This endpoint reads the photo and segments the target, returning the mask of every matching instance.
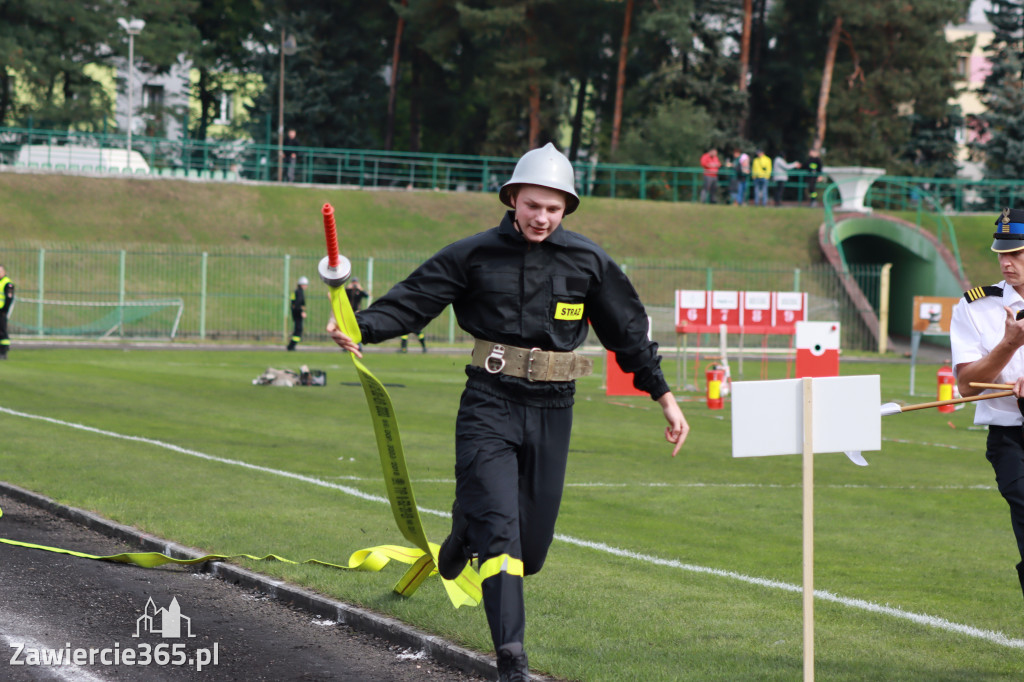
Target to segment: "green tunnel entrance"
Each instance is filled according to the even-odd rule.
[[[835,241],[847,267],[858,264],[869,265],[892,263],[889,299],[889,330],[891,335],[907,337],[911,334],[914,296],[960,296],[963,292],[963,288],[955,272],[950,269],[935,243],[919,231],[900,222],[883,216],[870,215],[843,220],[835,226]],[[858,280],[859,286],[877,315],[880,309],[880,293],[877,281],[862,281]]]

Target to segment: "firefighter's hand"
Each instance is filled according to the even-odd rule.
[[[1004,335],[1003,339],[1006,344],[1014,349],[1024,346],[1024,320],[1017,320],[1014,312],[1007,306],[1003,306],[1006,313]]]
[[[304,311],[302,311],[301,316],[304,320],[307,316],[307,313]]]
[[[1020,377],[1013,383],[1013,394],[1017,399],[1021,399],[1024,395],[1024,377]]]
[[[351,351],[357,358],[362,358],[362,354],[357,343],[351,338],[340,330],[336,322],[332,317],[328,323],[326,330],[336,344],[344,350]]]
[[[681,448],[689,432],[690,428],[676,400],[671,392],[666,392],[657,400],[662,407],[665,418],[668,423],[665,432],[666,441],[676,444],[671,455],[675,457]]]

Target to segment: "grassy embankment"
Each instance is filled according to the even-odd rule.
[[[319,209],[323,202],[333,203],[346,250],[364,255],[387,251],[430,252],[457,238],[494,225],[500,217],[502,208],[493,194],[416,191],[380,191],[156,180],[13,174],[0,174],[0,243],[166,244],[205,247],[246,244],[281,250],[319,246]],[[566,225],[598,241],[615,257],[657,258],[709,262],[761,262],[802,264],[821,262],[816,233],[823,216],[821,209],[785,207],[781,209],[593,198],[585,198],[578,212],[567,219]],[[993,268],[988,248],[992,219],[987,216],[955,218],[967,274],[980,282]]]

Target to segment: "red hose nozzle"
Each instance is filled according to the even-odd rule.
[[[328,255],[328,263],[330,268],[336,269],[340,263],[337,233],[333,207],[329,203],[325,203],[322,208],[326,243]]]

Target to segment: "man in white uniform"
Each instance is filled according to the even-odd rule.
[[[984,391],[970,386],[970,382],[1014,384],[1014,396],[1019,399],[1024,392],[1024,319],[1016,319],[1024,307],[1024,210],[1005,208],[996,223],[997,229],[991,249],[997,253],[1003,280],[994,286],[977,287],[968,291],[953,310],[951,329],[952,358],[959,391],[964,396],[978,395]],[[999,491],[1009,505],[1012,526],[1022,561],[1015,566],[1024,592],[1024,429],[1024,417],[1015,397],[1006,397],[977,402],[975,423],[988,426],[986,457],[993,466]]]

